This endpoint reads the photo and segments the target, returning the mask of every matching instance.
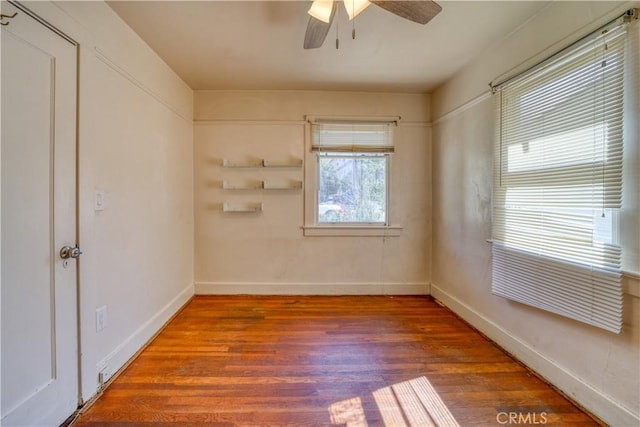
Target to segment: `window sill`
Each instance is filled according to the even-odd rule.
[[[330,225],[325,226],[302,226],[304,236],[337,236],[388,237],[395,237],[400,236],[402,230],[402,226],[386,226],[364,225],[360,226],[354,225],[350,226]]]

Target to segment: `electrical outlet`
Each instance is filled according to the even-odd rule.
[[[112,376],[110,370],[106,367],[101,371],[99,372],[98,377],[98,382],[100,386],[104,386],[105,384],[111,377]]]
[[[103,306],[97,309],[96,310],[96,331],[99,332],[104,329],[107,325],[107,307]]]

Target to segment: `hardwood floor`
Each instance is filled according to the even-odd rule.
[[[425,409],[418,404],[411,407],[412,390],[404,394],[402,387],[426,380],[460,426],[539,425],[598,425],[595,421],[455,316],[428,297],[351,296],[347,297],[255,296],[197,296],[184,309],[77,420],[75,426],[144,425],[271,426],[325,426],[334,425],[367,426],[403,425],[390,422],[389,413],[399,409],[406,426],[424,425],[410,414]],[[391,402],[381,399],[385,391]],[[416,393],[421,400],[427,394]]]

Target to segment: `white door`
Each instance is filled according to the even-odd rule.
[[[57,426],[73,413],[78,403],[78,380],[77,259],[62,260],[60,253],[62,246],[76,246],[76,46],[12,5],[1,1],[2,15],[18,14],[13,18],[3,18],[1,41],[1,336],[1,425]]]

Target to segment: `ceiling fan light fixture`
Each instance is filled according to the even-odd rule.
[[[342,0],[350,21],[372,3],[401,18],[424,25],[430,21],[441,12],[442,8],[439,4],[432,0]],[[328,34],[335,17],[339,0],[315,0],[308,12],[311,16],[308,21],[303,45],[304,49],[313,49],[321,47]],[[354,23],[351,37],[355,38],[355,21]],[[336,21],[336,31],[338,26]]]
[[[308,14],[317,19],[321,21],[326,23],[330,23],[332,9],[333,7],[333,0],[315,0],[312,4],[311,8],[308,10]]]
[[[348,14],[349,20],[351,20],[365,9],[371,4],[368,0],[343,0],[345,8]]]

